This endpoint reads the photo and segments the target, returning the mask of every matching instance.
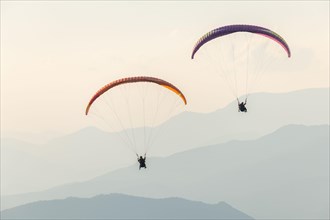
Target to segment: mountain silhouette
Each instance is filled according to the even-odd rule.
[[[208,145],[214,145],[234,140],[253,140],[273,132],[279,128],[291,124],[314,125],[329,124],[329,88],[323,89],[309,89],[280,94],[260,93],[252,94],[249,99],[248,104],[249,113],[244,114],[237,112],[237,101],[230,103],[227,107],[208,113],[200,113],[184,112],[172,118],[158,128],[163,131],[158,135],[147,156],[165,156]],[[123,143],[118,134],[105,132],[93,127],[87,127],[76,132],[56,138],[42,145],[29,144],[11,139],[1,139],[1,180],[1,190],[3,195],[14,194],[44,190],[61,184],[84,181],[93,177],[128,166],[136,162],[135,154],[130,151]],[[39,178],[46,175],[48,178]]]
[[[210,204],[178,198],[169,198],[155,199],[131,196],[120,194],[111,194],[109,195],[101,195],[90,198],[74,198],[72,197],[60,200],[41,201],[24,205],[1,212],[1,219],[237,219],[241,220],[246,219],[254,219],[224,202],[214,204]]]
[[[175,154],[165,158],[147,158],[148,169],[139,171],[137,164],[129,167],[110,172],[87,181],[60,186],[44,191],[32,193],[2,197],[2,208],[8,208],[39,200],[62,199],[70,196],[81,197],[89,197],[101,194],[118,193],[155,198],[178,197],[211,203],[215,203],[219,201],[225,201],[256,218],[265,219],[269,218],[286,219],[321,219],[328,218],[329,195],[329,125],[312,126],[290,125],[277,130],[270,134],[256,140],[238,141],[232,141],[227,143],[202,147]]]

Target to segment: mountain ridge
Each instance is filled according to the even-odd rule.
[[[71,218],[92,218],[97,219],[101,218],[122,219],[182,219],[254,219],[224,202],[220,202],[216,204],[211,204],[174,197],[155,199],[143,197],[132,196],[116,193],[105,195],[99,195],[89,198],[83,198],[69,197],[65,199],[45,201],[40,201],[27,204],[3,211],[1,213],[2,218],[7,219],[32,218],[36,219]]]
[[[131,195],[153,198],[170,197],[175,196],[188,199],[211,203],[221,200],[228,202],[243,211],[250,214],[256,218],[267,218],[271,217],[284,218],[324,218],[329,213],[317,213],[317,207],[307,198],[312,197],[319,200],[319,206],[326,210],[329,204],[329,200],[326,196],[329,192],[328,186],[329,178],[329,125],[310,126],[300,125],[289,125],[259,139],[246,141],[238,140],[216,145],[207,146],[182,152],[163,158],[147,158],[148,169],[139,171],[137,164],[98,176],[87,181],[83,181],[77,184],[70,184],[53,188],[40,192],[14,196],[2,197],[4,206],[8,207],[37,200],[63,198],[70,196],[87,197],[103,193],[123,193]],[[277,206],[283,210],[279,214],[267,198],[271,198],[275,201],[281,201]],[[291,195],[290,190],[296,190],[300,198],[298,204],[295,199],[298,195]],[[256,210],[255,207],[259,207],[262,200],[264,210]],[[301,209],[301,212],[291,212],[296,209]],[[280,200],[284,197],[288,202]],[[207,158],[200,162],[200,158]]]

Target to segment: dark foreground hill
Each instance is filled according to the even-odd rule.
[[[117,194],[111,194],[109,195],[101,195],[90,198],[77,198],[71,197],[66,199],[60,200],[39,201],[3,211],[1,214],[1,219],[253,219],[251,217],[223,202],[216,204],[209,204],[177,198],[154,199]]]

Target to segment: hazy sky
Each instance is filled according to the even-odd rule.
[[[198,38],[212,29],[229,24],[253,24],[268,27],[283,36],[290,46],[292,57],[284,61],[283,67],[264,76],[262,85],[255,91],[274,92],[284,92],[307,88],[329,87],[329,1],[280,1],[204,2],[193,1],[169,2],[69,1],[1,1],[1,131],[40,132],[55,131],[66,133],[91,125],[84,114],[85,107],[93,93],[106,83],[125,76],[142,75],[150,75],[162,78],[173,83],[184,92],[188,100],[187,111],[208,112],[227,105],[233,98],[219,78],[203,69],[190,59],[191,50]]]

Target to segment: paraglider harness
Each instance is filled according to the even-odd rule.
[[[139,166],[139,170],[142,168],[146,168],[144,169],[148,168],[146,166],[145,160],[146,162],[146,154],[144,154],[144,157],[140,156],[140,158],[138,154],[136,154],[137,156],[137,161],[138,161],[140,165]]]
[[[238,112],[245,112],[246,113],[247,112],[247,108],[245,106],[247,102],[247,98],[246,97],[245,102],[241,102],[240,104],[238,97],[237,99],[238,103]]]

